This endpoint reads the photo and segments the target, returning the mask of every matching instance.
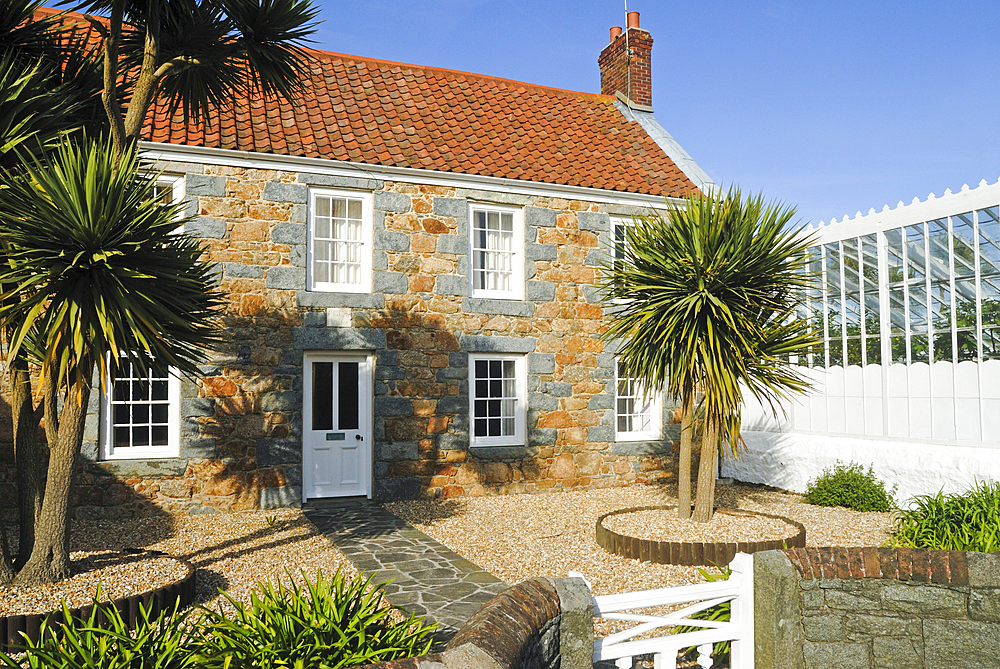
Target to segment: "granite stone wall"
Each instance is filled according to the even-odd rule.
[[[755,554],[755,651],[757,668],[820,669],[986,669],[1000,666],[1000,555],[898,548],[808,548]]]
[[[589,589],[581,579],[563,578],[536,578],[512,586],[489,601],[461,628],[440,653],[365,666],[365,669],[592,669],[594,636],[592,600]]]
[[[596,288],[600,260],[609,243],[610,214],[631,214],[630,210],[587,202],[307,173],[176,163],[163,166],[168,173],[184,173],[188,209],[198,218],[185,229],[203,240],[207,260],[216,264],[228,304],[222,316],[224,345],[202,369],[203,377],[182,383],[180,457],[101,462],[98,449],[100,398],[94,393],[80,470],[78,516],[108,518],[163,509],[196,513],[292,505],[301,499],[302,365],[304,350],[368,351],[374,355],[374,496],[381,499],[498,494],[614,486],[672,478],[675,406],[664,406],[664,440],[650,443],[614,442],[614,358],[597,336],[607,324]],[[369,295],[306,291],[307,201],[312,186],[371,192],[374,206],[373,290]],[[509,352],[526,354],[528,393],[527,438],[523,445],[498,448],[469,448],[468,357],[474,352]],[[514,205],[525,213],[525,301],[475,299],[468,296],[468,202]]]

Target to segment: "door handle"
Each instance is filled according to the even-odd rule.
[[[360,434],[356,434],[355,436],[356,440],[363,441],[363,436]]]

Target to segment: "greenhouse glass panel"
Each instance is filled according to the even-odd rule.
[[[976,317],[976,286],[974,277],[969,278],[955,279],[955,315],[957,334],[957,362],[978,360],[978,329]]]
[[[843,366],[843,334],[842,325],[843,321],[841,291],[841,275],[840,250],[838,242],[824,246],[825,264],[825,273],[827,297],[827,338],[828,358],[830,366]]]
[[[952,261],[954,274],[956,278],[975,276],[975,240],[973,216],[970,212],[952,217],[952,230],[953,248]]]
[[[980,272],[983,277],[1000,275],[1000,222],[998,218],[997,206],[989,209],[977,211],[979,238]]]
[[[814,278],[813,285],[808,294],[808,307],[812,328],[820,333],[820,340],[825,338],[823,301],[824,297],[822,278],[822,252],[818,246],[809,250],[810,260],[807,271]],[[810,352],[810,364],[815,367],[826,367],[825,349],[822,340]]]
[[[891,285],[903,281],[903,262],[902,239],[902,231],[899,229],[893,229],[885,232],[887,259],[888,281]]]
[[[881,357],[880,307],[877,236],[872,234],[861,238],[861,269],[863,296],[863,324],[865,339],[865,364],[881,364]]]
[[[947,218],[928,222],[927,227],[928,243],[930,254],[930,260],[929,269],[932,281],[945,280],[949,279],[950,237]]]
[[[862,347],[861,343],[862,333],[860,261],[859,257],[858,243],[856,239],[843,240],[844,294],[844,324],[846,337],[847,355],[847,365],[862,365]]]
[[[905,228],[906,238],[907,278],[911,280],[925,278],[925,255],[924,228],[923,224],[918,224]]]
[[[1000,206],[977,211],[979,253],[980,263],[980,286],[983,359],[1000,359],[1000,303]]]

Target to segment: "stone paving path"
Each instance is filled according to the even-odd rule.
[[[508,587],[505,583],[367,499],[351,498],[337,501],[311,502],[303,508],[305,514],[364,575],[374,574],[375,583],[391,580],[384,588],[387,599],[394,605],[439,623],[438,640],[449,640],[472,614],[496,594]]]

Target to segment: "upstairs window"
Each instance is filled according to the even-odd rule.
[[[175,176],[164,175],[160,174],[156,179],[153,191],[153,195],[154,199],[164,205],[171,205],[182,201],[184,196],[184,178]]]
[[[371,195],[320,189],[313,189],[310,194],[310,217],[308,255],[307,261],[309,290],[366,293],[371,291],[372,271],[372,244]]]
[[[175,372],[157,373],[150,370],[144,374],[130,362],[123,360],[116,375],[106,380],[102,417],[102,455],[104,459],[125,459],[177,457],[180,438],[179,429],[180,381]]]
[[[625,258],[629,250],[628,231],[634,227],[635,221],[630,217],[611,217],[612,253],[612,262],[614,270],[618,271],[622,269],[624,264]],[[617,304],[624,304],[630,301],[626,298],[616,298],[612,301]]]
[[[505,446],[525,444],[526,407],[526,377],[525,358],[521,355],[470,354],[470,389],[472,436],[472,446]]]
[[[648,392],[634,379],[626,375],[623,365],[619,362],[616,367],[616,441],[660,440],[660,402],[659,393]]]
[[[522,211],[515,209],[474,204],[471,208],[470,224],[471,268],[472,297],[508,299],[524,299],[523,223]]]

